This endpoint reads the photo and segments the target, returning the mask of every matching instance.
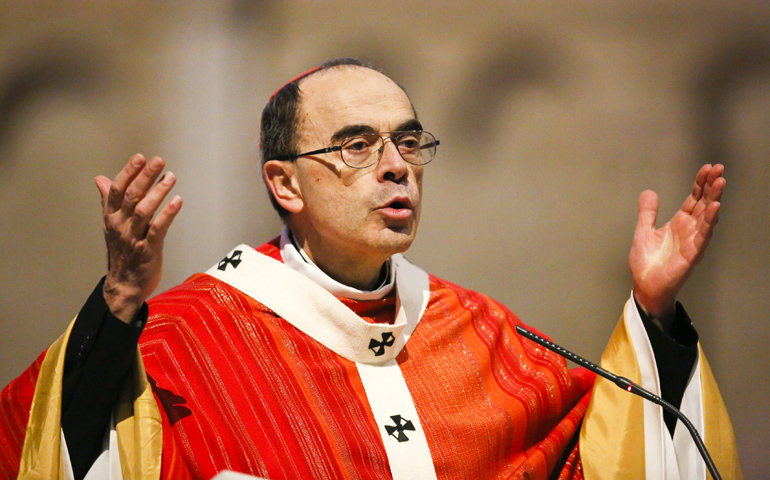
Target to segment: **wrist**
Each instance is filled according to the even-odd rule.
[[[130,323],[136,313],[144,303],[144,299],[140,293],[139,289],[111,281],[108,274],[103,286],[103,293],[104,299],[111,313],[116,317],[125,323]]]
[[[653,300],[646,297],[636,290],[634,290],[634,299],[639,308],[652,320],[659,324],[664,332],[668,332],[673,321],[676,315],[676,298],[657,299]]]

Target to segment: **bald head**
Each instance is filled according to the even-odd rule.
[[[418,129],[409,97],[393,80],[377,71],[359,67],[343,66],[325,70],[303,80],[300,86],[301,102],[297,110],[296,136],[301,152],[336,145],[351,134],[372,133]],[[404,118],[404,123],[392,124],[392,118]]]

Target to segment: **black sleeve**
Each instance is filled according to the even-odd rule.
[[[62,413],[61,424],[67,444],[76,480],[83,478],[101,452],[105,433],[108,428],[113,408],[117,401],[122,387],[129,375],[134,361],[139,338],[148,316],[148,310],[146,302],[128,325],[110,313],[102,292],[104,279],[102,279],[81,309],[70,335],[65,356],[62,398]]]
[[[677,302],[676,314],[671,329],[670,335],[665,332],[636,305],[640,315],[654,353],[661,386],[661,395],[664,400],[679,408],[697,356],[698,335],[689,317],[683,307]],[[673,435],[677,421],[675,416],[664,410],[664,420],[671,435]]]

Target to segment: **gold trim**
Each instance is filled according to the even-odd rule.
[[[721,477],[725,480],[742,480],[743,476],[732,426],[724,403],[709,365],[699,345],[701,380],[701,385],[704,403],[703,407],[704,417],[704,441]],[[711,475],[707,475],[707,479],[712,479]]]
[[[75,321],[73,320],[64,334],[49,348],[43,361],[37,381],[24,441],[18,478],[20,480],[38,480],[65,479],[61,457],[61,402],[64,361],[68,339]],[[124,479],[159,480],[161,475],[163,437],[161,415],[146,374],[138,347],[133,374],[125,386],[115,410],[121,466]]]
[[[115,411],[121,466],[124,479],[156,480],[160,479],[161,472],[163,439],[161,415],[145,370],[141,356],[141,351],[137,348],[137,359],[131,380],[124,388]]]
[[[65,477],[60,465],[61,431],[60,420],[63,371],[67,342],[74,323],[74,319],[64,334],[52,344],[43,360],[36,384],[22,452],[18,479],[31,480],[35,479],[48,480],[56,478],[64,479]]]
[[[585,480],[637,478],[646,471],[644,449],[643,399],[623,391],[610,381],[598,376],[592,392],[592,397],[580,432],[580,452]],[[632,342],[625,326],[624,315],[620,320],[600,361],[603,367],[636,383],[641,383],[641,376]]]
[[[639,478],[641,472],[645,472],[644,415],[643,399],[634,395],[629,395],[610,382],[598,376],[580,434],[580,450],[585,480]],[[704,353],[699,345],[699,354],[704,422],[704,437],[707,448],[724,480],[739,480],[743,479],[733,432],[727,411]],[[633,345],[625,324],[625,317],[622,317],[614,332],[602,357],[601,365],[605,368],[636,383],[641,383],[641,377]]]

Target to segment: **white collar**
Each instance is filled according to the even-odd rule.
[[[284,264],[292,269],[317,283],[335,296],[357,300],[377,300],[385,297],[391,292],[395,283],[395,269],[392,264],[392,260],[388,259],[385,266],[388,270],[387,278],[380,287],[374,290],[367,291],[354,288],[343,284],[333,279],[320,269],[305,253],[301,247],[295,244],[293,237],[288,227],[284,227],[280,237],[280,250]]]
[[[369,324],[316,282],[275,259],[260,253],[246,245],[239,245],[205,273],[227,283],[260,302],[303,332],[345,358],[359,363],[381,364],[395,358],[406,343],[420,320],[428,304],[430,293],[429,277],[425,272],[410,263],[399,254],[394,255],[391,260],[396,284],[396,312],[394,324]]]

